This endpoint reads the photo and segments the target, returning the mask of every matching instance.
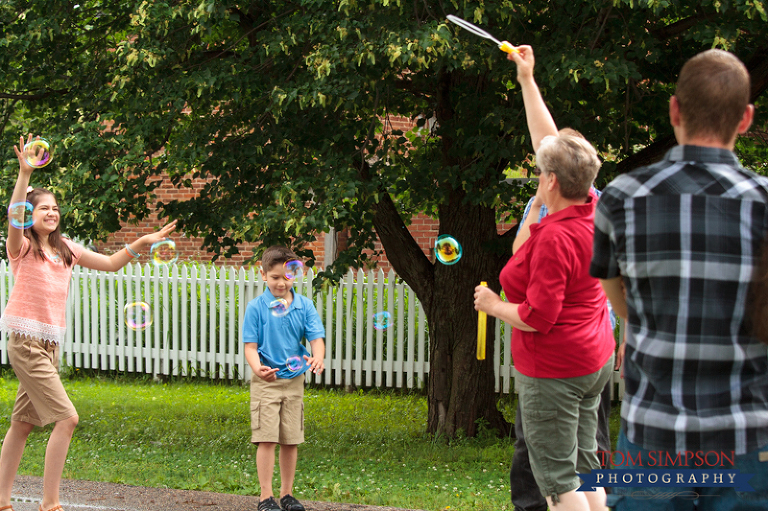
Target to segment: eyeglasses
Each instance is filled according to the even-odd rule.
[[[540,168],[537,166],[531,171],[534,176],[540,176],[542,172]]]

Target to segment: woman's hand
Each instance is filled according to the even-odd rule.
[[[474,306],[475,310],[484,312],[493,315],[491,312],[495,305],[502,302],[501,297],[486,286],[478,286],[475,288],[474,299]]]
[[[517,77],[518,83],[533,78],[533,73],[535,61],[532,48],[528,44],[515,47],[517,51],[507,54],[507,59],[515,62],[517,66]]]

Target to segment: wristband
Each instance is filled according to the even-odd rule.
[[[140,254],[139,254],[132,249],[131,248],[127,243],[125,246],[125,248],[128,253],[132,258],[136,258],[140,257]]]

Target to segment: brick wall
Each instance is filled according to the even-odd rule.
[[[124,248],[125,244],[129,243],[146,234],[153,232],[162,225],[162,220],[158,219],[157,214],[153,214],[138,224],[123,223],[121,230],[110,236],[106,242],[95,244],[96,249],[103,253],[111,254]],[[179,261],[211,262],[213,254],[202,248],[202,238],[194,237],[188,237],[182,234],[174,233],[172,238],[176,245]],[[197,196],[205,183],[205,179],[193,179],[192,188],[175,188],[167,178],[162,183],[155,191],[156,197],[155,202],[167,203],[173,200],[188,200]],[[240,253],[235,255],[228,259],[220,258],[216,261],[216,265],[237,266],[243,266],[253,255],[253,249],[258,245],[254,243],[247,243],[239,246]],[[320,264],[324,264],[325,258],[324,238],[320,235],[317,241],[310,245],[314,252]],[[149,258],[143,257],[139,261],[146,262]]]

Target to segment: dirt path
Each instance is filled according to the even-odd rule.
[[[257,497],[195,491],[190,491],[131,486],[119,484],[72,480],[63,480],[60,494],[64,511],[232,511],[255,511],[257,506]],[[39,503],[42,493],[42,478],[29,476],[17,476],[13,489],[14,511],[38,511]],[[308,511],[415,511],[398,508],[326,502],[302,501]]]

